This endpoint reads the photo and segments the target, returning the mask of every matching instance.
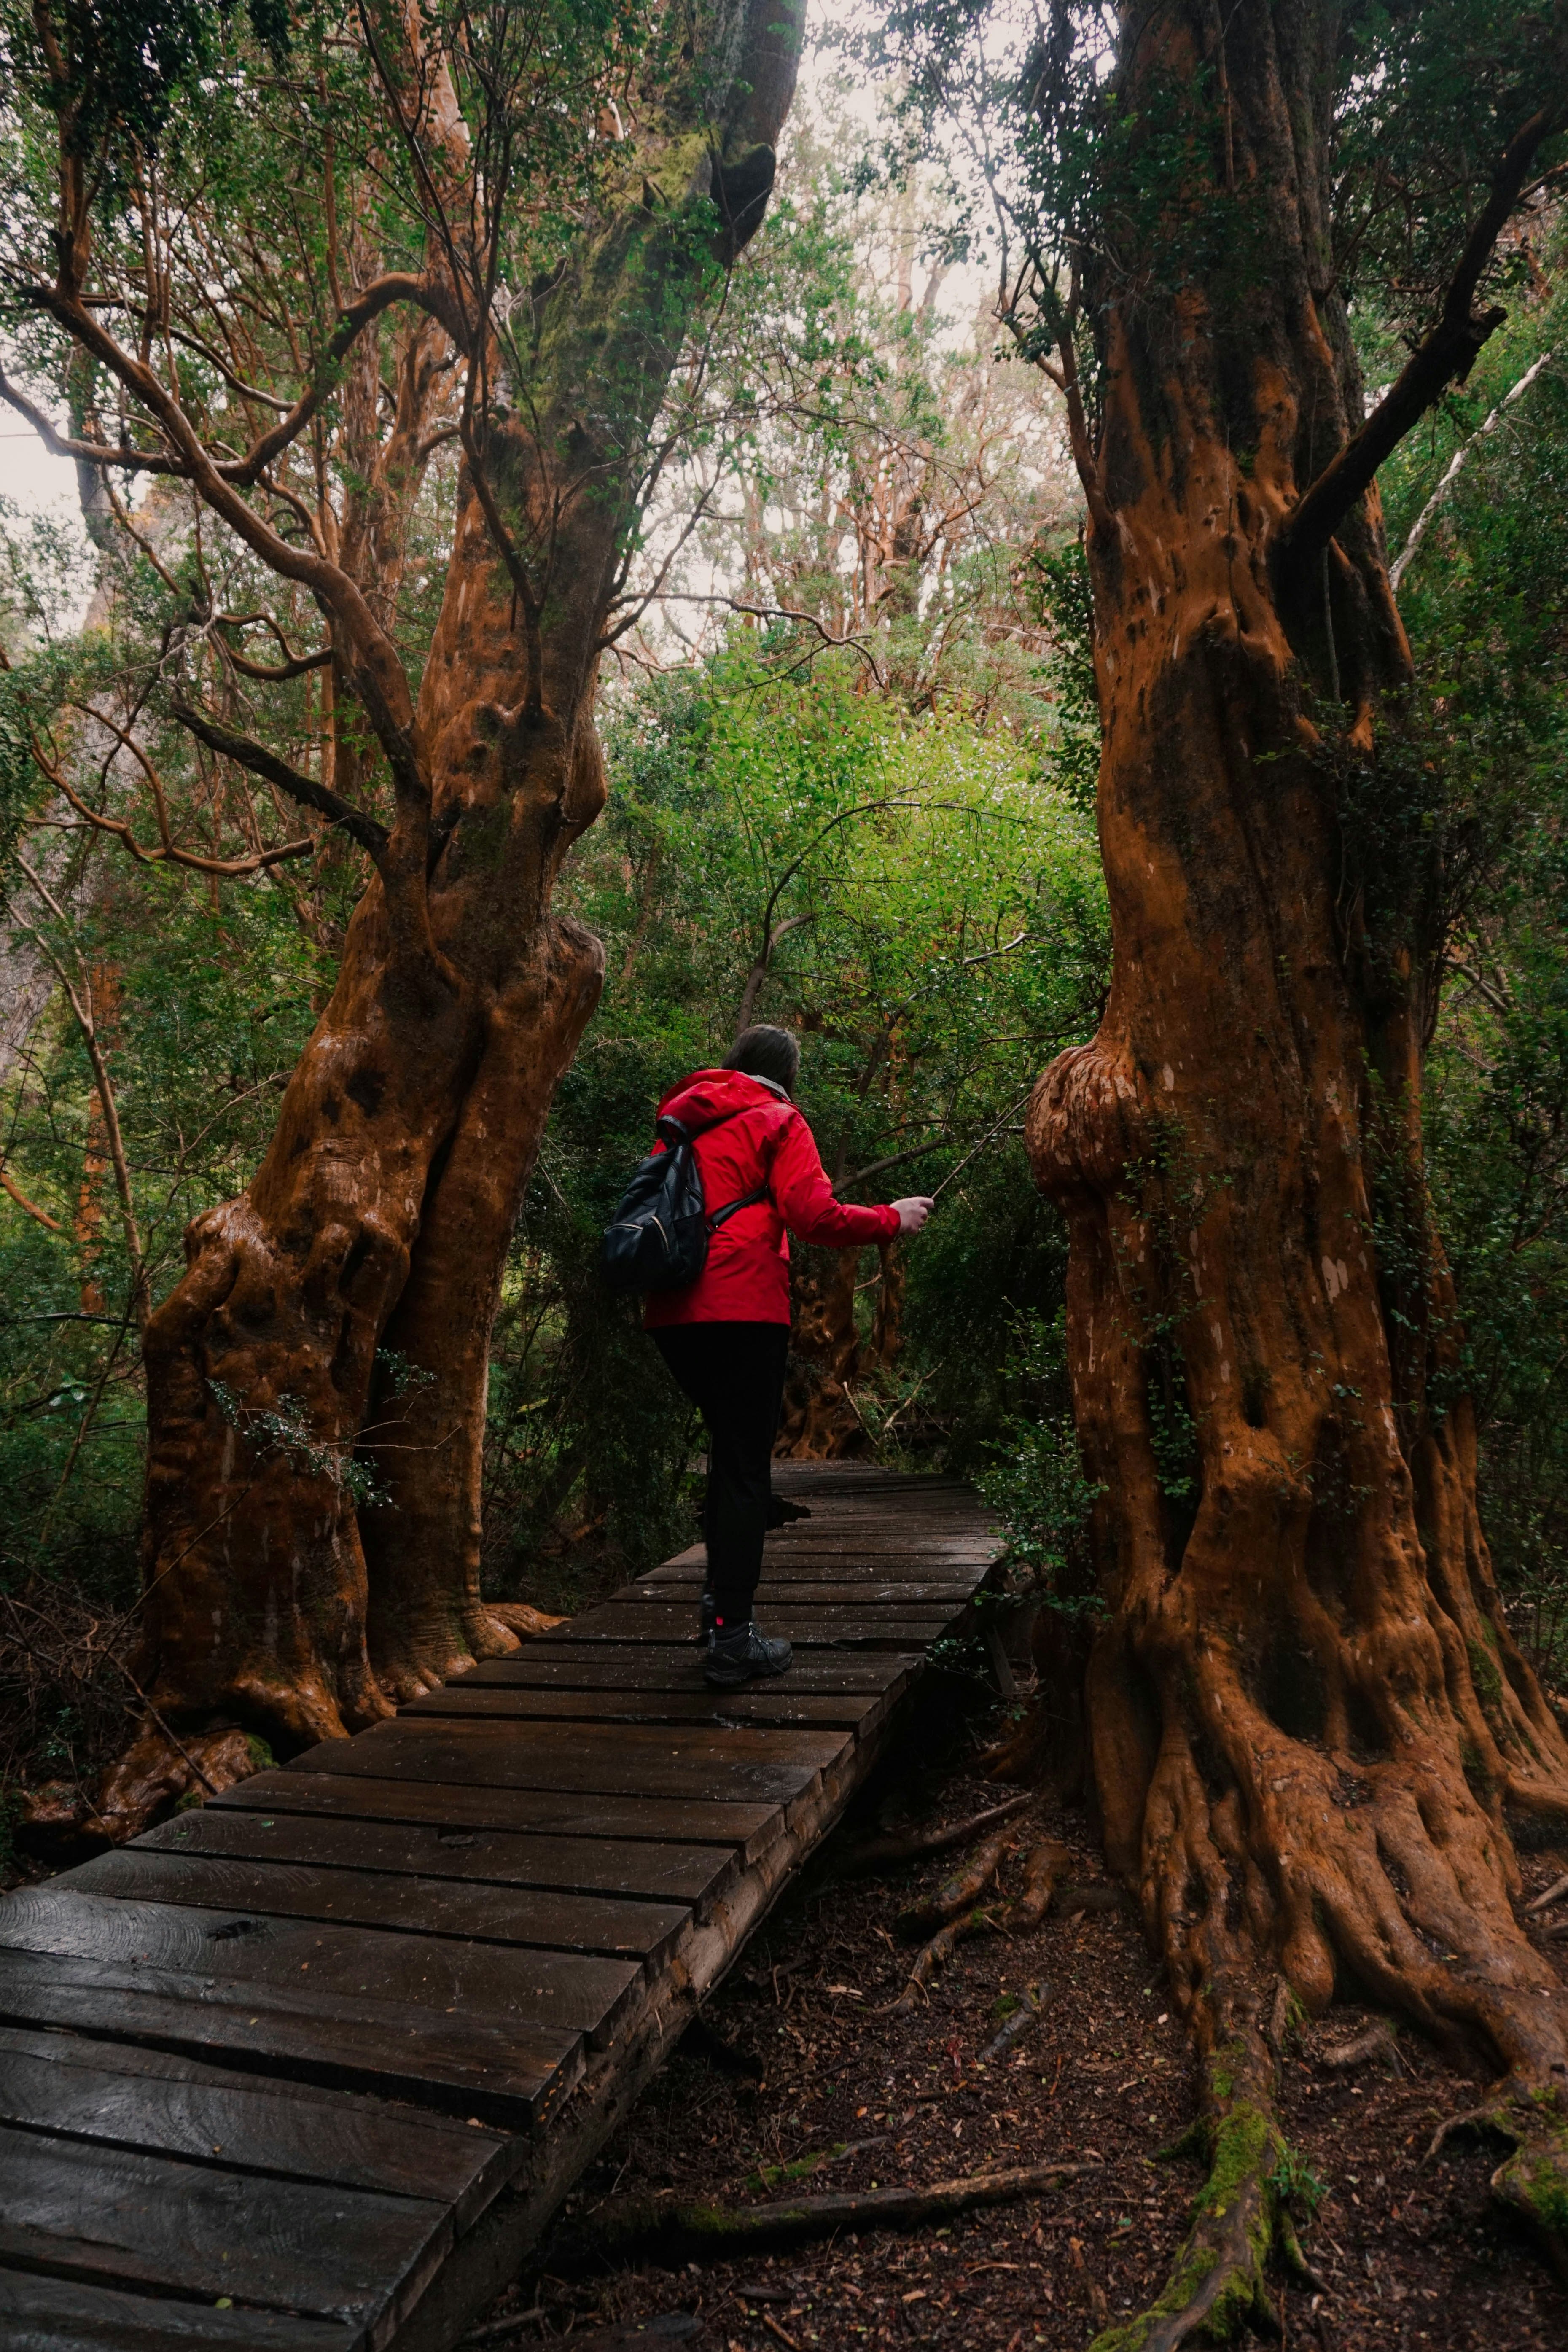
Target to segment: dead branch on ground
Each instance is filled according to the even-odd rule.
[[[1024,2200],[1101,2167],[1084,2161],[983,2173],[914,2188],[895,2188],[822,2194],[742,2208],[694,2200],[675,2191],[610,2198],[567,2231],[549,2250],[552,2269],[620,2262],[637,2250],[664,2256],[727,2258],[736,2252],[797,2244],[842,2230],[921,2227],[980,2207]]]

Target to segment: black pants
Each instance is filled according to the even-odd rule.
[[[789,1337],[787,1325],[767,1322],[710,1322],[666,1327],[652,1334],[679,1385],[700,1412],[709,1437],[709,1474],[703,1521],[710,1585],[720,1619],[747,1619],[759,1579],[771,1498],[771,1458],[779,1421]]]

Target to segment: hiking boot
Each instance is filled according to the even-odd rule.
[[[766,1526],[771,1532],[795,1522],[810,1518],[812,1514],[808,1507],[792,1502],[782,1496],[773,1493],[770,1497]]]
[[[704,1663],[704,1678],[711,1687],[736,1689],[756,1679],[779,1675],[787,1670],[792,1661],[792,1648],[786,1641],[765,1637],[753,1618],[713,1628]]]

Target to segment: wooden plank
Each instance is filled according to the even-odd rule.
[[[583,2067],[581,2034],[510,2019],[444,2015],[358,1993],[344,1999],[305,1990],[310,1978],[301,1973],[294,1985],[265,1989],[212,1976],[0,1948],[0,2021],[113,2036],[112,2049],[127,2042],[199,2059],[221,2051],[235,2068],[275,2073],[290,2082],[375,2092],[387,2098],[409,2099],[465,2118],[473,2115],[512,2130],[527,2130],[579,2079]]]
[[[325,1743],[293,1760],[288,1771],[343,1777],[388,1775],[444,1781],[479,1780],[489,1785],[616,1795],[637,1794],[710,1801],[743,1797],[784,1803],[816,1786],[821,1769],[816,1761],[769,1749],[764,1743],[813,1741],[830,1763],[850,1744],[845,1735],[755,1731],[712,1734],[625,1726],[613,1740],[595,1739],[586,1727],[540,1725],[515,1727],[409,1718],[380,1725],[352,1741]],[[713,1753],[715,1738],[733,1746],[733,1754]]]
[[[253,1987],[293,1985],[308,1974],[313,1991],[390,1999],[442,2015],[469,2011],[586,2034],[596,2043],[606,2042],[642,1979],[640,1962],[531,1949],[523,1960],[517,1947],[337,1927],[258,1914],[228,1913],[104,1896],[76,1890],[71,1873],[42,1887],[20,1890],[0,1903],[0,1947],[242,1979]]]
[[[756,1595],[757,1612],[765,1624],[773,1622],[784,1612],[897,1608],[919,1612],[944,1609],[954,1615],[960,1612],[975,1588],[975,1580],[968,1579],[961,1585],[931,1580],[873,1576],[847,1580],[835,1573],[799,1580],[765,1578]],[[607,1597],[604,1606],[617,1608],[630,1603],[650,1608],[679,1605],[690,1612],[700,1590],[700,1579],[694,1574],[684,1583],[670,1580],[640,1581]]]
[[[986,1579],[994,1561],[956,1562],[917,1560],[897,1552],[881,1555],[824,1552],[795,1556],[764,1563],[758,1601],[773,1600],[780,1591],[809,1588],[807,1595],[815,1603],[819,1587],[840,1582],[875,1590],[883,1583],[914,1582],[934,1589],[936,1600],[966,1600]],[[674,1588],[696,1597],[707,1580],[705,1565],[699,1562],[668,1562],[650,1570],[622,1591],[644,1596]]]
[[[886,1702],[875,1694],[819,1695],[790,1692],[782,1685],[734,1693],[533,1689],[526,1685],[471,1685],[460,1680],[409,1703],[400,1711],[403,1717],[459,1717],[590,1722],[628,1721],[673,1724],[721,1720],[773,1727],[839,1727],[865,1734],[886,1714]]]
[[[798,1563],[845,1561],[873,1563],[907,1560],[922,1571],[942,1569],[958,1576],[984,1574],[998,1557],[998,1544],[983,1538],[894,1538],[856,1537],[841,1529],[831,1536],[780,1538],[765,1549],[762,1571],[764,1581],[782,1573],[795,1573]],[[706,1571],[706,1549],[700,1543],[646,1571],[643,1580]]]
[[[694,1696],[710,1696],[702,1676],[701,1653],[694,1642],[685,1647],[661,1643],[609,1645],[531,1643],[524,1650],[475,1667],[445,1687],[471,1687],[482,1685],[589,1690],[685,1692]],[[917,1645],[901,1650],[831,1654],[816,1651],[797,1654],[786,1675],[767,1687],[782,1692],[821,1695],[878,1694],[890,1701],[907,1688],[924,1661]]]
[[[351,2352],[357,2337],[338,2322],[245,2308],[217,2309],[212,2302],[186,2302],[112,2289],[26,2271],[0,2269],[0,2341],[8,2352],[181,2352],[181,2347],[191,2352]]]
[[[349,2094],[246,2077],[169,2053],[53,2032],[0,2027],[0,2123],[135,2150],[205,2161],[221,2158],[227,2168],[438,2201],[452,2208],[460,2226],[485,2203],[514,2162],[511,2142],[499,2135]]]
[[[764,1601],[761,1613],[765,1631],[800,1646],[833,1646],[840,1644],[892,1645],[904,1649],[921,1646],[948,1628],[957,1613],[951,1605],[935,1610],[921,1604],[885,1613],[851,1608],[769,1609]],[[588,1642],[658,1642],[686,1645],[691,1642],[690,1608],[648,1601],[615,1605],[605,1603],[571,1621],[570,1639],[574,1644]],[[539,1645],[548,1647],[559,1637],[548,1634],[538,1637]],[[362,1737],[376,1737],[375,1729]]]
[[[469,1777],[484,1761],[464,1753],[456,1779],[400,1777],[401,1767],[385,1759],[376,1773],[331,1775],[324,1765],[310,1774],[279,1769],[252,1777],[223,1792],[208,1808],[280,1811],[336,1818],[432,1824],[453,1829],[515,1831],[584,1838],[675,1840],[735,1849],[746,1863],[756,1859],[782,1834],[785,1817],[778,1801],[696,1801],[641,1797],[617,1798],[500,1786]]]
[[[136,1841],[133,1848],[384,1872],[520,1887],[553,1888],[691,1905],[701,1918],[735,1874],[739,1859],[732,1849],[630,1840],[534,1836],[433,1825],[315,1818],[289,1812],[267,1813],[211,1805],[185,1812]]]
[[[852,1743],[842,1729],[741,1729],[705,1723],[665,1728],[627,1724],[610,1743],[584,1724],[544,1722],[509,1733],[472,1727],[471,1737],[509,1754],[543,1759],[538,1769],[565,1773],[605,1769],[604,1749],[613,1744],[620,1759],[613,1769],[635,1787],[654,1785],[637,1776],[669,1771],[710,1777],[758,1769],[812,1776],[836,1764]],[[430,1727],[405,1717],[378,1724],[353,1744],[368,1755],[427,1737]]]
[[[112,2284],[135,2284],[214,2298],[229,2295],[273,2308],[364,2324],[379,2313],[392,2284],[429,2267],[453,2239],[451,2215],[437,2203],[337,2187],[324,2195],[319,2187],[0,2128],[0,2175],[7,2183],[0,2229],[0,2259]]]
[[[632,1956],[655,1966],[667,1958],[690,1920],[689,1906],[563,1891],[470,1883],[447,1877],[425,1878],[351,1868],[321,1868],[279,1861],[218,1857],[126,1848],[103,1854],[68,1874],[71,1886],[88,1894],[224,1911],[251,1910],[279,1916],[526,1948]]]

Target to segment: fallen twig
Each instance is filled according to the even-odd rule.
[[[983,2173],[917,2188],[891,2188],[805,2197],[746,2208],[703,2203],[673,2191],[606,2200],[587,2221],[563,2235],[550,2250],[552,2267],[619,2261],[635,2248],[688,2258],[701,2254],[726,2259],[737,2252],[804,2242],[845,2229],[917,2227],[983,2206],[1016,2201],[1039,2195],[1058,2183],[1102,2168],[1098,2163],[1066,2163]]]
[[[514,2313],[470,2329],[460,2340],[463,2347],[491,2341],[515,2332],[524,2326],[548,2316],[544,2305],[536,2304],[529,2309]]]
[[[1037,1990],[1033,1990],[1026,1994],[1018,2009],[1007,2018],[998,2032],[981,2054],[981,2063],[989,2065],[1005,2054],[1040,2021],[1050,2004],[1054,1990],[1047,1984],[1042,1984]]]
[[[1028,1792],[1008,1800],[966,1821],[939,1829],[903,1833],[870,1840],[846,1855],[844,1866],[848,1872],[871,1872],[940,1853],[965,1844],[984,1831],[1022,1811],[1036,1801]]]

